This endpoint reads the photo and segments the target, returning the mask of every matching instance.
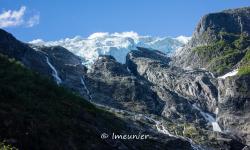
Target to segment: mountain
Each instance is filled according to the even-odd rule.
[[[250,21],[250,8],[246,6],[246,8],[227,10],[221,12],[209,14],[204,16],[198,24],[190,42],[178,53],[176,53],[175,64],[180,65],[184,67],[197,68],[204,68],[212,72],[216,75],[221,75],[228,72],[238,68],[241,70],[239,70],[242,74],[249,72],[249,68],[245,67],[250,65],[247,61],[249,57],[249,51],[250,37],[249,39],[250,27],[249,25]]]
[[[126,133],[130,130],[140,130],[154,136],[154,144],[148,141],[132,143],[125,141],[118,141],[123,146],[119,149],[131,149],[131,145],[134,145],[133,149],[141,149],[142,144],[151,145],[145,148],[152,149],[211,149],[240,150],[249,148],[249,117],[250,77],[248,71],[249,58],[248,54],[248,21],[250,17],[248,13],[250,8],[240,8],[206,15],[200,21],[191,39],[188,43],[175,48],[176,52],[166,53],[162,50],[154,50],[145,44],[135,44],[136,34],[128,33],[113,34],[101,33],[95,34],[86,39],[79,38],[79,44],[73,40],[71,47],[75,46],[81,48],[84,42],[91,43],[89,49],[75,51],[59,46],[58,41],[50,45],[46,42],[37,41],[33,44],[20,42],[7,32],[0,30],[0,53],[19,60],[24,66],[42,76],[50,78],[61,88],[65,88],[93,104],[97,108],[93,111],[97,113],[102,110],[103,114],[111,113],[111,118],[118,117],[123,123],[122,133]],[[82,54],[87,55],[87,51],[96,52],[96,57],[89,59]],[[120,126],[115,122],[109,132],[116,131]],[[169,47],[168,42],[159,43],[158,48],[164,46]],[[64,39],[61,44],[70,43],[73,39]],[[110,139],[111,146],[121,145]],[[100,118],[91,118],[91,122],[99,122]],[[110,51],[115,47],[115,55]],[[228,67],[228,69],[217,69],[215,68]],[[227,33],[221,35],[221,29]],[[187,38],[178,37],[179,41]],[[227,63],[234,67],[225,66]],[[37,84],[37,88],[44,85]],[[104,121],[108,118],[101,117]],[[102,127],[107,125],[101,123]],[[240,18],[238,22],[236,18]]]
[[[217,116],[220,123],[229,131],[235,132],[245,138],[246,141],[249,145],[249,135],[250,131],[249,120],[250,120],[249,116],[250,88],[250,81],[249,83],[250,75],[250,35],[249,37],[250,29],[250,7],[243,8],[226,10],[221,12],[205,15],[198,24],[190,42],[177,54],[175,54],[173,65],[185,68],[195,68],[206,69],[212,72],[217,78],[219,84],[215,84],[218,88],[218,107],[220,111]]]
[[[95,33],[91,35],[87,38],[83,38],[79,36],[72,38],[68,38],[57,41],[50,41],[46,42],[41,39],[34,40],[28,43],[37,45],[54,46],[61,46],[67,49],[76,55],[82,57],[85,65],[89,67],[97,60],[98,56],[103,55],[112,55],[117,61],[121,63],[125,63],[125,59],[128,52],[132,49],[136,49],[137,46],[145,47],[159,50],[163,52],[168,54],[172,53],[176,49],[181,47],[191,38],[183,36],[176,37],[178,38],[163,37],[141,36],[134,32],[110,33],[100,33]]]
[[[183,73],[182,77],[176,81],[184,79],[184,83],[194,79],[185,80],[185,76],[194,76],[192,72],[184,70],[180,68],[173,68],[168,65],[170,58],[165,54],[159,51],[154,51],[147,49],[138,47],[138,50],[131,51],[127,56],[125,65],[118,62],[111,56],[101,56],[93,65],[92,69],[88,72],[86,67],[83,66],[80,58],[62,47],[55,46],[51,47],[30,45],[21,42],[17,40],[11,35],[1,29],[2,38],[8,40],[2,40],[0,52],[12,58],[13,57],[20,61],[27,67],[54,80],[57,84],[79,94],[97,106],[118,116],[123,120],[130,120],[127,124],[136,123],[135,128],[147,131],[152,135],[156,134],[160,138],[156,138],[158,144],[167,142],[164,137],[173,137],[184,142],[185,149],[188,149],[188,145],[194,148],[199,149],[206,147],[223,147],[239,149],[245,146],[235,137],[220,132],[214,137],[212,130],[219,130],[211,127],[213,124],[218,125],[213,116],[209,111],[203,111],[200,106],[204,109],[208,109],[206,104],[197,101],[190,101],[197,98],[185,97],[176,92],[166,84],[172,79],[167,80],[163,85],[158,84],[156,79],[145,78],[144,73],[141,74],[141,68],[149,67],[150,69],[146,69],[161,82],[162,77],[155,73],[161,70],[174,73],[170,78],[179,74]],[[23,47],[28,47],[26,51],[22,52],[20,57],[8,52],[14,51],[18,52]],[[204,84],[204,96],[211,83],[200,82]],[[198,71],[203,76],[210,77],[211,75],[205,71]],[[178,146],[173,145],[171,149],[178,149]],[[35,69],[37,64],[44,67]],[[116,131],[116,125],[112,124],[115,126],[111,130]],[[35,59],[38,54],[40,59]],[[193,90],[197,89],[194,84]],[[185,72],[191,75],[184,75]],[[10,45],[7,43],[16,43]],[[170,142],[168,145],[176,142]],[[123,133],[129,132],[125,130]],[[142,145],[138,142],[138,146]],[[157,69],[154,72],[152,69]],[[166,147],[162,146],[159,149]],[[206,96],[203,100],[206,100]],[[99,121],[98,117],[96,121]],[[164,134],[160,136],[158,134]],[[226,139],[227,141],[221,140]]]
[[[78,96],[63,88],[58,86],[47,78],[31,71],[23,66],[20,62],[14,60],[0,54],[0,97],[1,101],[0,106],[0,116],[1,120],[0,127],[1,132],[0,139],[0,145],[1,149],[44,149],[48,150],[59,149],[97,149],[140,149],[144,146],[147,146],[142,149],[160,149],[164,148],[179,149],[192,149],[190,144],[187,140],[176,137],[172,137],[146,130],[138,124],[134,123],[127,119],[122,119],[112,114],[97,107]],[[112,140],[111,138],[101,139],[101,134],[106,133],[110,135],[115,132],[117,134],[141,134],[150,135],[150,140]]]

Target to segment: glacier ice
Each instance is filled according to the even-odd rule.
[[[187,37],[182,35],[175,38],[175,39],[185,44],[187,44],[189,40],[190,42],[191,38],[192,37]]]
[[[129,32],[113,33],[103,32],[99,32],[91,34],[88,38],[84,38],[80,36],[76,36],[73,38],[67,38],[56,41],[44,41],[41,39],[37,39],[30,42],[29,43],[37,45],[54,46],[61,46],[67,49],[73,53],[83,58],[84,64],[88,67],[90,67],[100,55],[112,55],[117,61],[121,63],[125,63],[127,53],[131,50],[136,50],[137,45],[138,46],[153,49],[159,50],[167,54],[170,54],[177,49],[181,48],[191,38],[183,36],[180,36],[176,38],[166,37],[141,36],[140,36],[135,32]]]

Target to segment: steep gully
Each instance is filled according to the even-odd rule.
[[[62,83],[62,81],[60,77],[59,78],[58,73],[56,69],[51,63],[49,60],[49,59],[46,55],[46,61],[49,66],[52,70],[53,72],[52,71],[52,76],[53,76],[55,80],[58,85]]]
[[[82,84],[84,89],[88,96],[90,101],[92,101],[92,99],[93,99],[91,94],[88,88],[85,83],[84,79],[84,75],[81,79],[81,84]]]

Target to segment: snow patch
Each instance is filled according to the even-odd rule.
[[[225,75],[217,77],[220,79],[226,79],[228,77],[237,75],[238,71],[238,69],[236,69],[232,71],[225,74]]]

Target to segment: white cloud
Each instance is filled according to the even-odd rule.
[[[29,42],[31,44],[38,45],[38,46],[46,44],[45,41],[44,41],[41,39],[36,39]]]
[[[27,27],[33,27],[35,25],[39,24],[40,17],[41,16],[37,14],[35,15],[34,15],[31,17],[29,19],[26,24],[27,24]]]
[[[26,10],[26,8],[27,7],[23,6],[17,11],[16,10],[12,11],[13,10],[3,11],[0,15],[0,27],[4,27],[15,26],[21,25],[24,21],[23,22],[23,17]]]
[[[39,22],[40,16],[37,14],[33,14],[33,15],[29,17],[25,17],[27,16],[26,10],[26,6],[20,6],[22,7],[18,10],[10,10],[4,11],[1,13],[0,14],[0,28],[11,27],[17,26],[21,26],[22,25],[27,27],[31,27],[38,24]]]
[[[88,39],[92,39],[103,38],[109,36],[109,33],[107,32],[98,32],[91,34],[88,38]]]

